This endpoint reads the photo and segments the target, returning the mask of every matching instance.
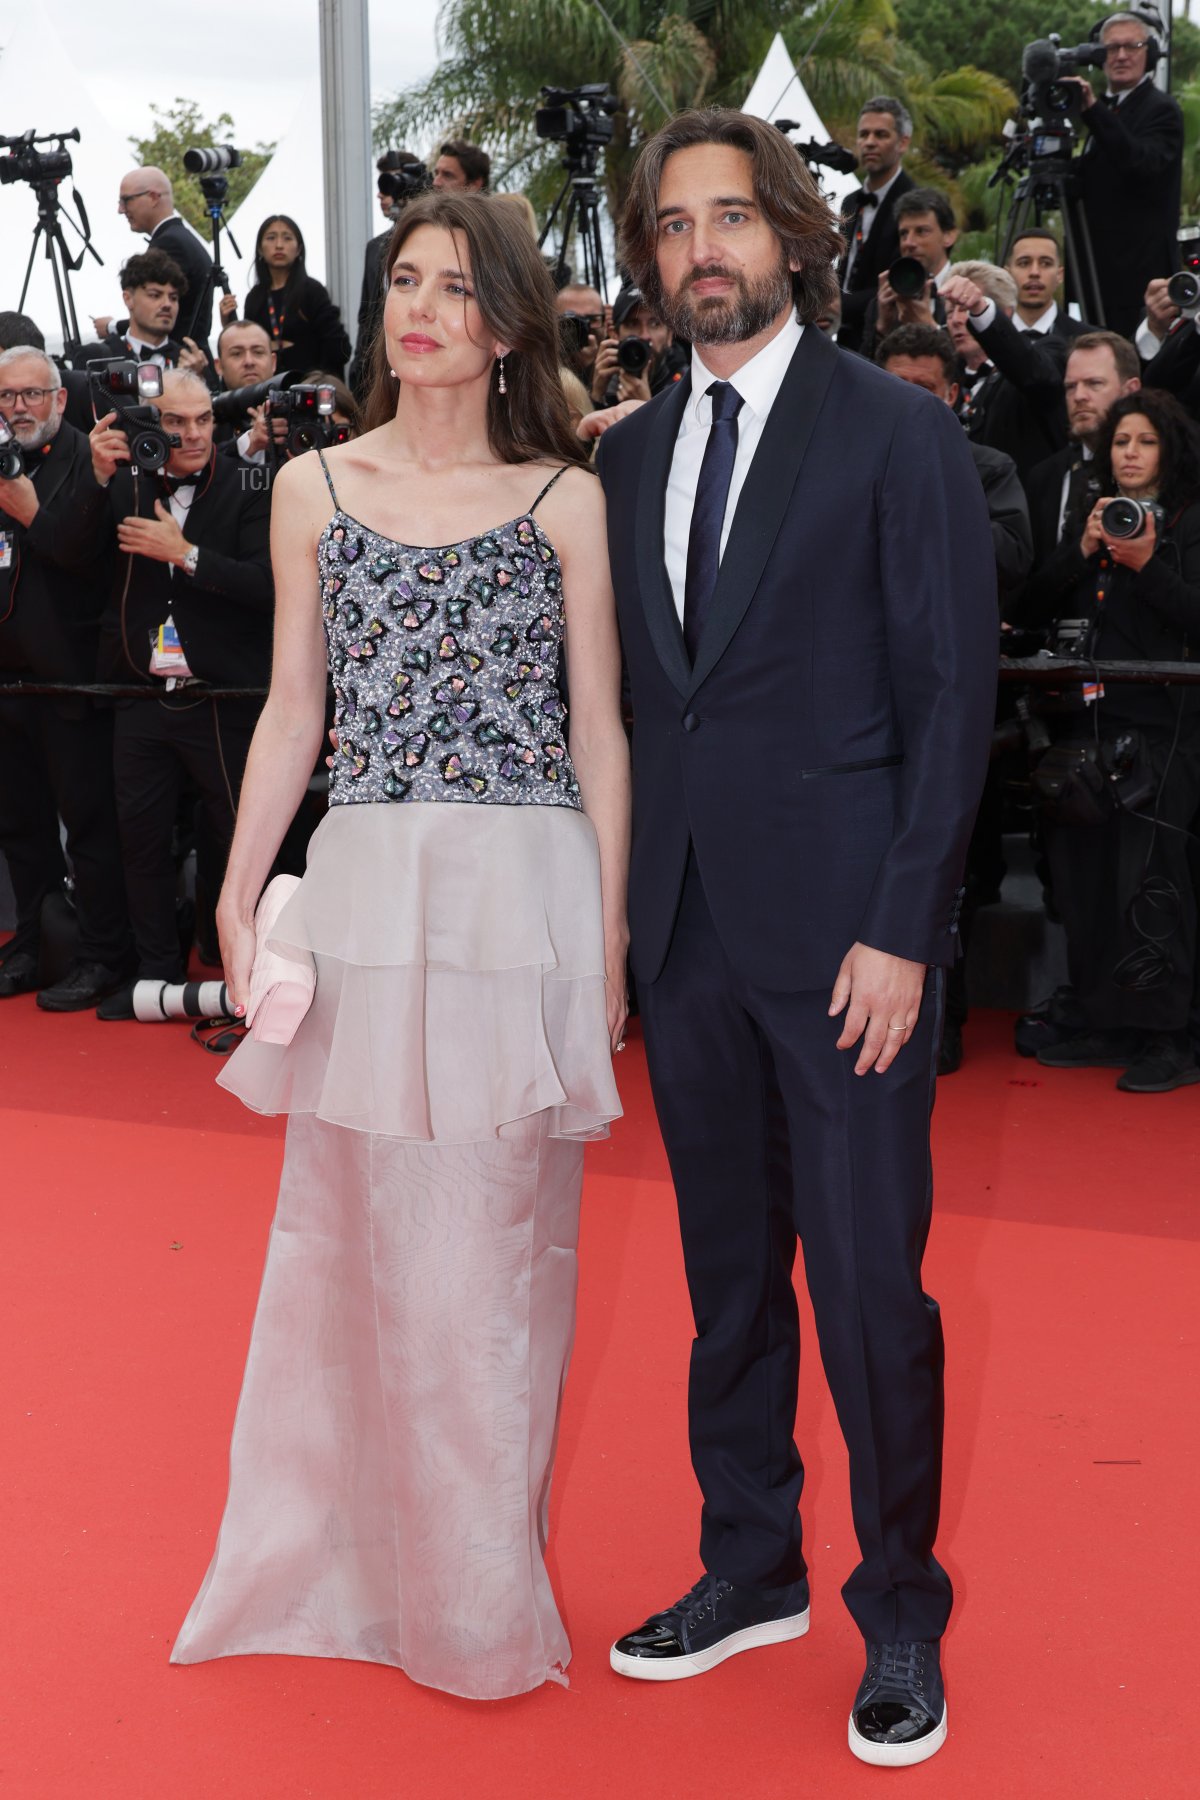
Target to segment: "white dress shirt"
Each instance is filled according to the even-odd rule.
[[[679,620],[683,620],[688,550],[692,515],[701,467],[711,428],[712,403],[706,390],[718,378],[704,364],[702,346],[692,348],[691,390],[677,436],[666,492],[664,546],[666,565]],[[720,546],[723,555],[742,487],[761,438],[762,431],[804,329],[793,314],[777,334],[729,379],[744,402],[737,416],[738,446],[728,493]]]
[[[131,331],[126,331],[125,341],[133,356],[138,360],[156,364],[165,373],[168,367],[167,352],[169,337],[165,336],[155,344],[139,337]],[[144,358],[140,355],[143,348],[154,351],[152,355]]]
[[[1032,324],[1026,324],[1016,312],[1012,315],[1012,322],[1019,331],[1034,333],[1040,335],[1049,335],[1058,316],[1058,306],[1054,300]]]

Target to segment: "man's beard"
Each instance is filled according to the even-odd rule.
[[[39,422],[31,420],[28,425],[12,423],[11,427],[14,437],[22,450],[32,452],[42,448],[56,437],[61,423],[62,415],[55,411],[45,421]]]
[[[701,346],[743,342],[765,332],[793,302],[793,275],[783,254],[774,271],[753,280],[720,265],[693,270],[676,293],[662,292],[658,310],[677,335]],[[694,283],[718,277],[734,282],[734,294],[692,297],[689,292]]]

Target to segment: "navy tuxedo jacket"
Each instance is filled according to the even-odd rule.
[[[669,946],[691,842],[724,952],[745,979],[778,991],[812,990],[830,984],[853,941],[932,965],[955,957],[961,872],[986,768],[997,680],[997,598],[988,512],[967,442],[950,408],[838,347],[808,326],[793,357],[743,486],[693,667],[689,662],[663,558],[665,491],[676,435],[691,386],[685,379],[603,435],[597,460],[608,501],[609,545],[634,715],[634,818],[629,900],[633,967],[640,982],[658,976]]]

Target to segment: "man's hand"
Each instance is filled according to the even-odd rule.
[[[36,489],[28,476],[23,474],[13,480],[0,480],[0,510],[21,525],[28,526],[37,514],[39,505]]]
[[[863,1039],[854,1072],[861,1077],[873,1067],[882,1075],[911,1036],[918,1021],[926,966],[855,943],[844,959],[833,988],[829,1017],[835,1017],[848,1008],[837,1048],[844,1051]]]
[[[191,338],[185,336],[182,341],[182,347],[179,354],[177,367],[197,373],[204,377],[209,365],[207,356]]]
[[[652,398],[647,370],[637,377],[622,369],[620,375],[617,392],[619,402],[637,401],[643,404]]]
[[[177,522],[160,499],[155,499],[155,519],[151,520],[130,515],[118,523],[117,530],[118,543],[122,551],[142,555],[151,559],[167,563],[181,563],[191,547],[185,538]]]
[[[964,306],[970,315],[977,317],[985,311],[988,305],[988,298],[975,282],[966,277],[950,275],[943,284],[940,293],[944,305],[948,308],[952,305],[957,304]]]
[[[887,271],[878,277],[876,335],[881,338],[901,325],[914,324],[932,326],[935,321],[927,284],[921,296],[912,299],[899,297],[891,286]]]
[[[124,433],[113,427],[113,421],[119,416],[115,410],[108,413],[96,423],[89,435],[93,471],[98,484],[107,486],[119,465],[131,461],[129,443]]]
[[[92,316],[92,323],[97,336],[102,339],[107,335],[112,323],[112,316],[108,315]]]
[[[636,411],[645,401],[638,399],[631,399],[609,408],[604,408],[582,417],[576,427],[576,436],[585,441],[596,440],[606,431],[622,419]]]
[[[250,409],[249,417],[252,421],[244,454],[248,458],[267,449],[270,439],[265,407],[261,405]]]
[[[1098,106],[1098,98],[1089,81],[1083,77],[1067,75],[1058,78],[1056,85],[1065,87],[1073,86],[1080,90],[1080,110],[1085,113]]]
[[[1164,339],[1173,323],[1180,315],[1180,309],[1170,301],[1167,291],[1170,278],[1160,277],[1151,280],[1145,292],[1146,322],[1154,336],[1160,340]]]
[[[237,317],[237,300],[235,295],[231,294],[222,295],[219,304],[219,315],[223,326]]]
[[[591,396],[594,403],[602,403],[611,377],[618,371],[617,357],[618,341],[614,338],[607,338],[599,346],[592,369]]]

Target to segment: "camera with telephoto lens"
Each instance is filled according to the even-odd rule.
[[[927,294],[930,277],[927,269],[917,258],[902,255],[889,268],[888,281],[898,299],[909,300],[924,298]]]
[[[1024,83],[1023,106],[1026,113],[1046,123],[1061,123],[1068,128],[1079,120],[1087,103],[1087,96],[1066,77],[1081,75],[1087,68],[1104,68],[1108,51],[1105,45],[1095,42],[1064,48],[1058,35],[1051,32],[1045,39],[1036,40],[1025,47],[1022,60],[1022,72]]]
[[[7,421],[0,415],[0,480],[17,480],[23,472],[23,465],[19,444]]]
[[[162,370],[156,363],[119,359],[90,362],[87,369],[94,415],[98,419],[113,411],[117,414],[113,428],[122,431],[129,443],[132,463],[137,470],[154,472],[166,466],[173,448],[180,448],[180,436],[161,429],[159,408],[150,403],[162,395]]]
[[[412,162],[393,169],[380,170],[377,176],[377,191],[387,196],[396,204],[402,204],[432,187],[432,177],[426,165],[419,162]]]
[[[212,980],[202,982],[174,983],[142,979],[134,984],[131,996],[135,1019],[145,1022],[233,1017],[225,982]]]
[[[1124,540],[1136,539],[1145,533],[1150,519],[1154,519],[1157,535],[1161,537],[1165,517],[1162,507],[1154,501],[1144,501],[1121,496],[1108,501],[1101,512],[1101,528],[1105,538]]]
[[[277,373],[262,382],[222,391],[213,397],[212,410],[215,423],[239,424],[252,409],[265,403],[288,379],[286,373]]]
[[[287,388],[273,388],[265,399],[267,419],[282,418],[288,421],[287,450],[289,455],[295,457],[317,447],[327,448],[334,442],[333,433],[335,429],[332,416],[336,408],[337,398],[335,387],[328,383],[312,384],[300,383]]]
[[[585,316],[569,311],[559,315],[560,342],[563,352],[568,355],[576,354],[586,348],[592,329],[592,322]]]
[[[184,167],[188,173],[199,175],[214,175],[242,166],[242,154],[232,146],[194,147],[186,149],[183,156]]]
[[[71,175],[73,170],[72,158],[65,146],[66,140],[80,141],[79,128],[68,131],[37,136],[32,129],[18,136],[0,138],[0,147],[9,150],[9,156],[0,159],[0,184],[9,184],[21,180],[36,184],[51,181],[57,183]],[[54,143],[55,149],[42,153],[35,148],[38,143]]]
[[[539,138],[564,144],[568,157],[583,158],[592,156],[612,140],[614,129],[612,115],[620,109],[620,102],[602,82],[566,90],[544,86],[541,91],[545,104],[536,110],[534,120],[536,133]]]

